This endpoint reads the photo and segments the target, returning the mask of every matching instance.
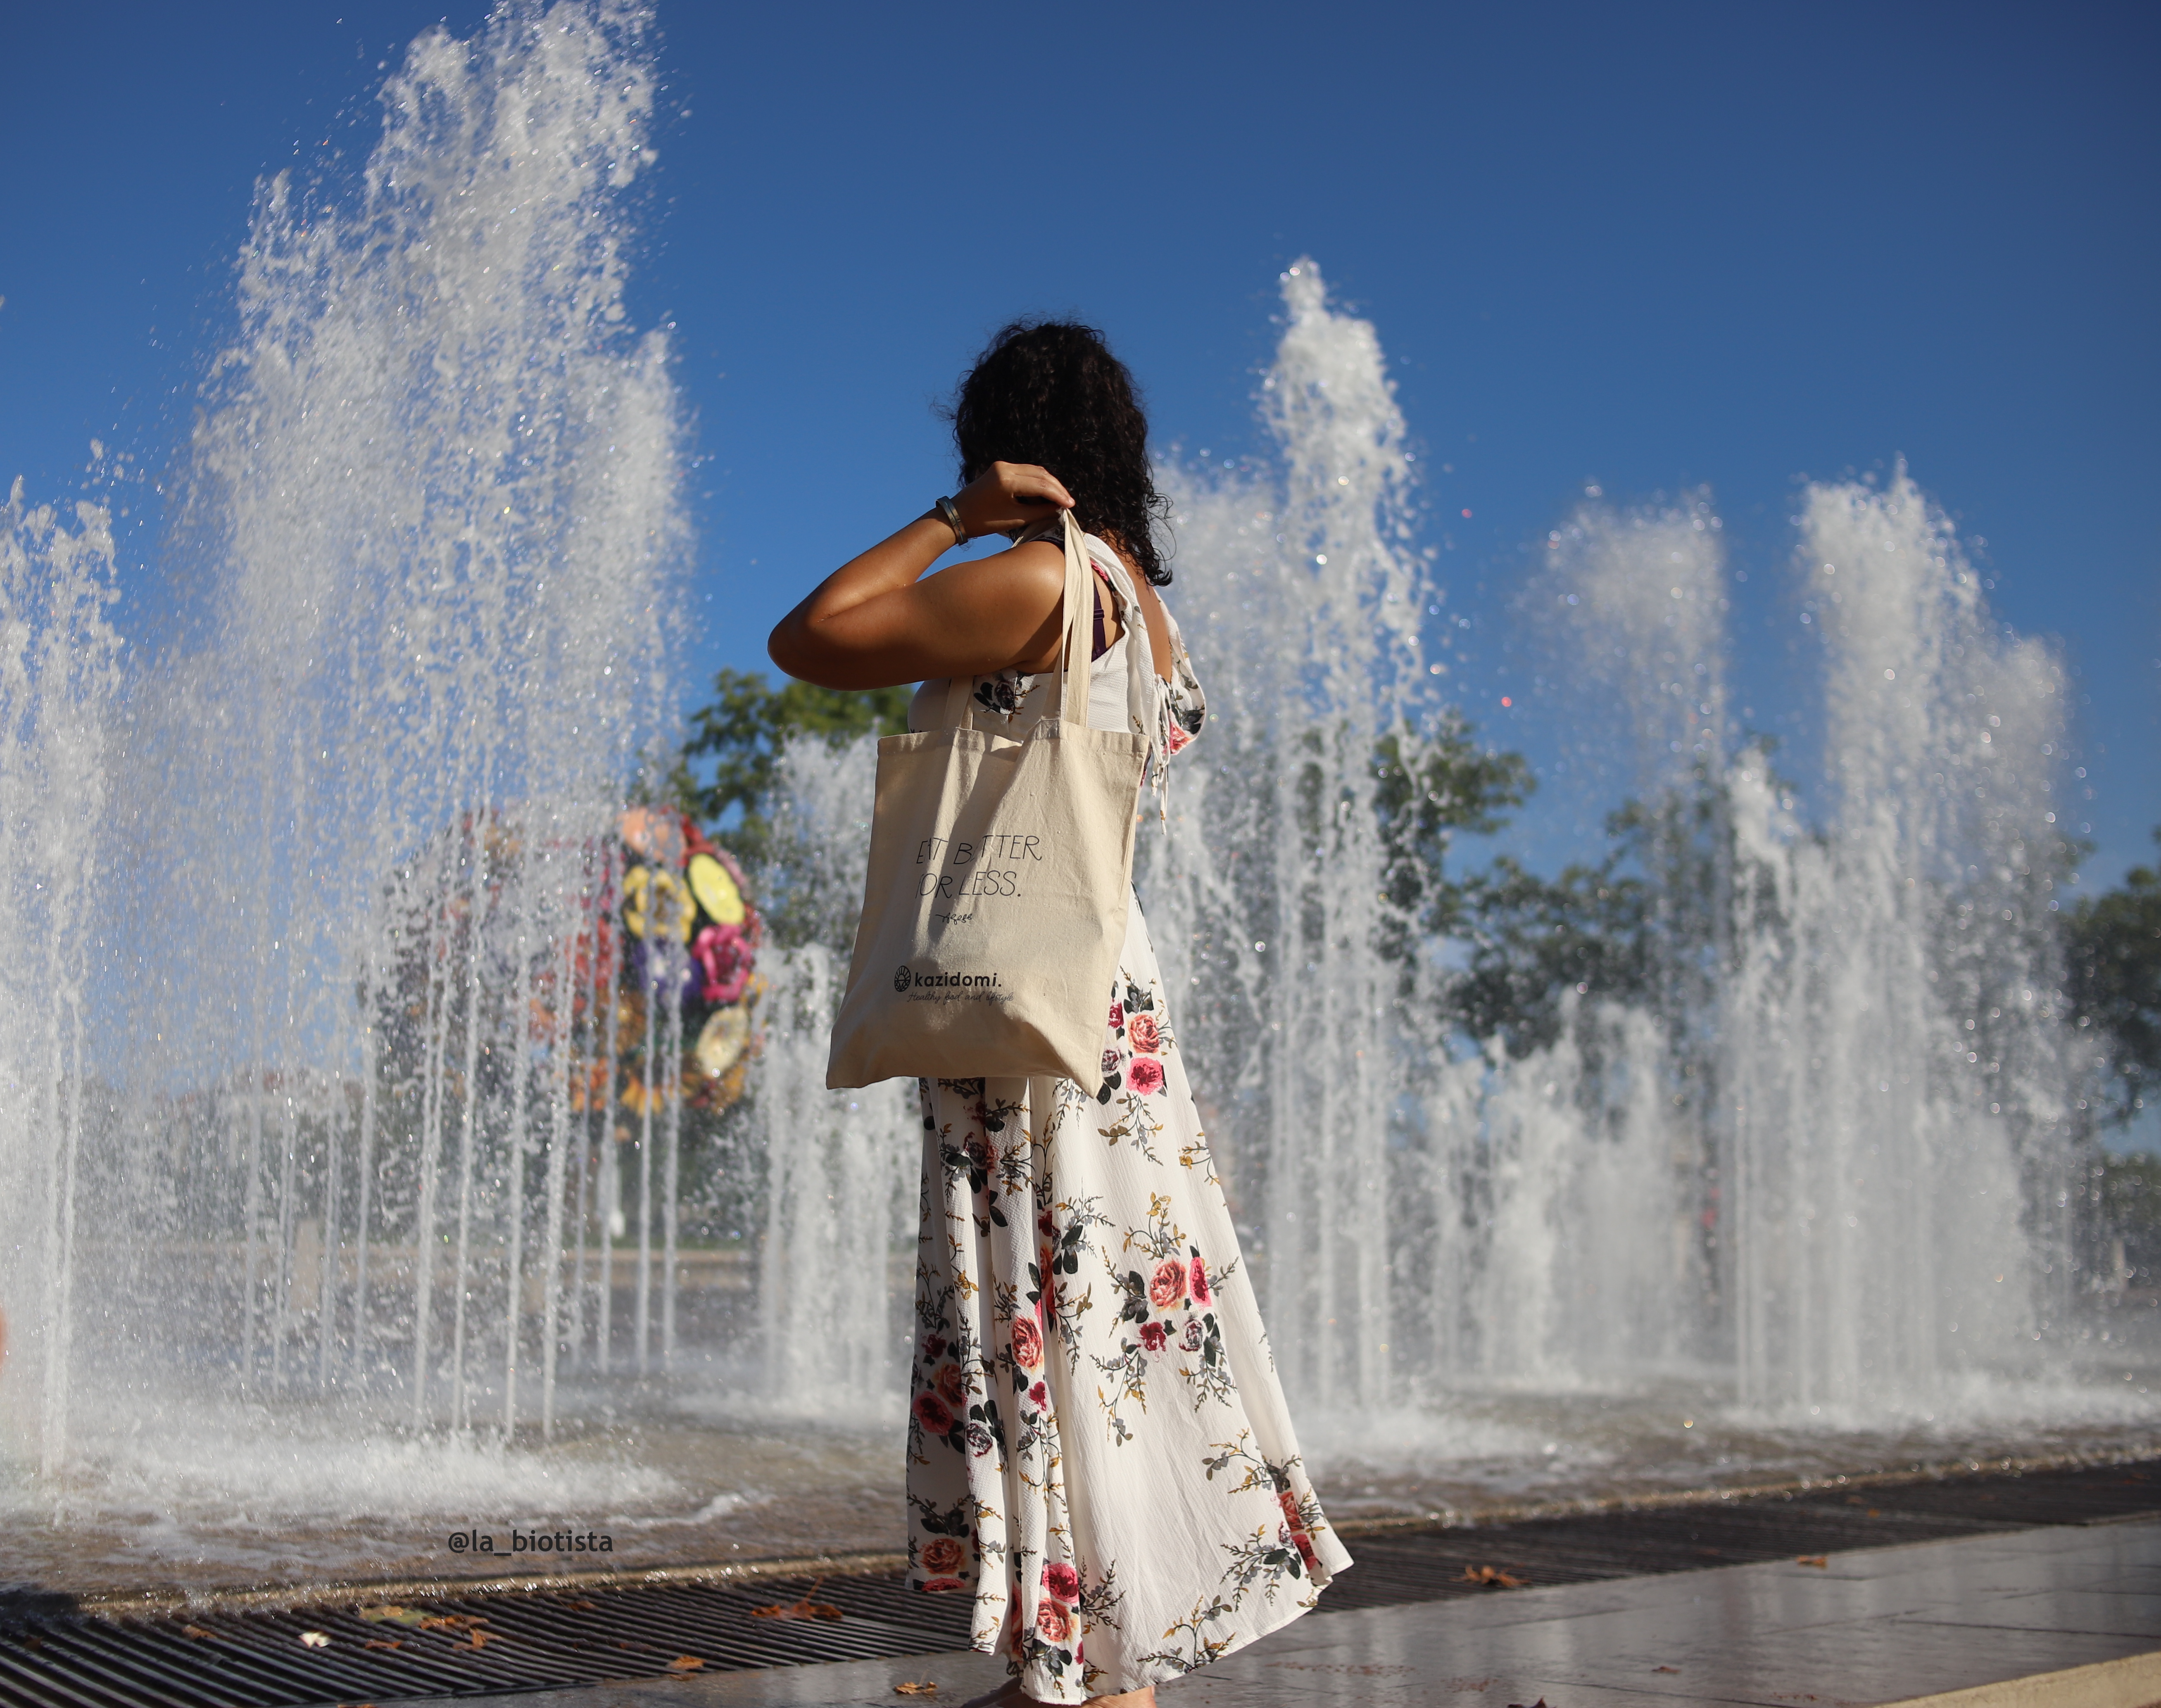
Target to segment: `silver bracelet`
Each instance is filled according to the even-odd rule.
[[[970,538],[963,525],[957,507],[951,497],[940,497],[936,500],[935,509],[953,531],[956,546],[966,544]]]

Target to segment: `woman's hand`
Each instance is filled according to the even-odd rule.
[[[960,674],[986,674],[1009,668],[1044,669],[1058,651],[1064,578],[1063,548],[1041,541],[959,564],[924,581],[924,572],[956,543],[951,528],[935,509],[834,572],[776,626],[768,643],[769,656],[788,674],[832,689],[866,689]],[[1019,531],[1074,503],[1063,485],[1040,466],[997,462],[956,496],[955,507],[969,536]]]
[[[992,533],[1012,534],[1042,521],[1055,509],[1072,509],[1073,501],[1060,482],[1039,466],[995,462],[955,496],[955,505],[971,539]]]

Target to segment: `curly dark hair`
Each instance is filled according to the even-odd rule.
[[[1168,586],[1173,576],[1157,550],[1152,523],[1169,519],[1169,503],[1154,488],[1147,449],[1148,424],[1132,376],[1096,329],[1076,322],[1022,319],[1000,329],[960,384],[950,414],[964,486],[996,461],[1035,464],[1046,469],[1065,485],[1075,500],[1076,520],[1126,554],[1155,586]]]

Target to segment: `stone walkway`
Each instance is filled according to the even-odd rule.
[[[1945,1708],[2161,1708],[2161,1520],[2057,1527],[1834,1554],[1821,1566],[1785,1561],[1494,1594],[1479,1598],[1310,1616],[1220,1664],[1159,1691],[1164,1708],[1323,1708],[1330,1704],[1440,1705],[1440,1708],[1721,1708],[1737,1704],[1853,1708],[1925,1700]],[[887,1708],[903,1703],[955,1705],[1002,1681],[1003,1664],[994,1658],[965,1654],[773,1670],[506,1696],[434,1700],[471,1708]],[[936,1685],[935,1693],[898,1690],[904,1684]]]

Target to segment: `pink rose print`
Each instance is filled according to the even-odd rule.
[[[1029,1389],[1028,1397],[1031,1403],[1040,1410],[1047,1406],[1047,1390],[1044,1383],[1039,1381]]]
[[[1190,1260],[1188,1286],[1190,1295],[1195,1304],[1205,1307],[1213,1301],[1202,1260],[1195,1254]]]
[[[1143,1346],[1149,1352],[1161,1352],[1168,1341],[1168,1330],[1164,1325],[1149,1320],[1141,1325],[1138,1332]]]
[[[946,1343],[943,1337],[936,1335],[927,1336],[923,1343],[923,1353],[926,1359],[935,1360],[945,1351]]]
[[[1110,1028],[1115,1031],[1124,1024],[1124,1012],[1122,1003],[1113,1001],[1109,1011],[1108,1023]]]
[[[1161,1089],[1164,1081],[1164,1069],[1153,1057],[1138,1055],[1132,1062],[1127,1075],[1128,1084],[1136,1093],[1144,1096],[1151,1095]]]
[[[957,1410],[965,1409],[966,1400],[966,1377],[958,1365],[950,1363],[940,1367],[935,1377],[935,1388],[940,1398],[950,1407]]]
[[[1294,1494],[1289,1490],[1279,1491],[1279,1504],[1286,1519],[1289,1534],[1309,1570],[1317,1569],[1319,1562],[1308,1539]]]
[[[1036,1623],[1038,1632],[1048,1643],[1061,1646],[1070,1639],[1074,1621],[1069,1611],[1054,1600],[1045,1600],[1039,1604]]]
[[[1168,755],[1174,756],[1193,740],[1191,735],[1178,724],[1173,721],[1169,730],[1166,747]]]
[[[1047,1564],[1043,1572],[1043,1585],[1050,1595],[1060,1602],[1070,1605],[1077,1601],[1080,1588],[1077,1571],[1070,1563]]]
[[[957,1577],[948,1576],[927,1580],[921,1586],[922,1591],[927,1593],[946,1593],[963,1591],[966,1586],[963,1580]]]
[[[1151,1303],[1160,1310],[1167,1310],[1185,1297],[1185,1267],[1177,1258],[1164,1259],[1158,1265],[1148,1286],[1148,1294]]]
[[[1031,1317],[1019,1317],[1012,1324],[1011,1344],[1015,1361],[1026,1369],[1036,1369],[1042,1362],[1043,1343],[1040,1329]]]
[[[966,1552],[962,1544],[955,1538],[940,1536],[932,1539],[924,1544],[919,1552],[919,1560],[924,1571],[947,1575],[957,1572],[965,1562]]]
[[[1153,1016],[1146,1013],[1133,1015],[1127,1028],[1127,1038],[1133,1049],[1143,1054],[1153,1054],[1159,1049],[1161,1039],[1158,1023]]]
[[[913,1407],[915,1415],[927,1433],[935,1435],[944,1435],[951,1430],[956,1422],[954,1415],[937,1394],[927,1392],[916,1396]]]

